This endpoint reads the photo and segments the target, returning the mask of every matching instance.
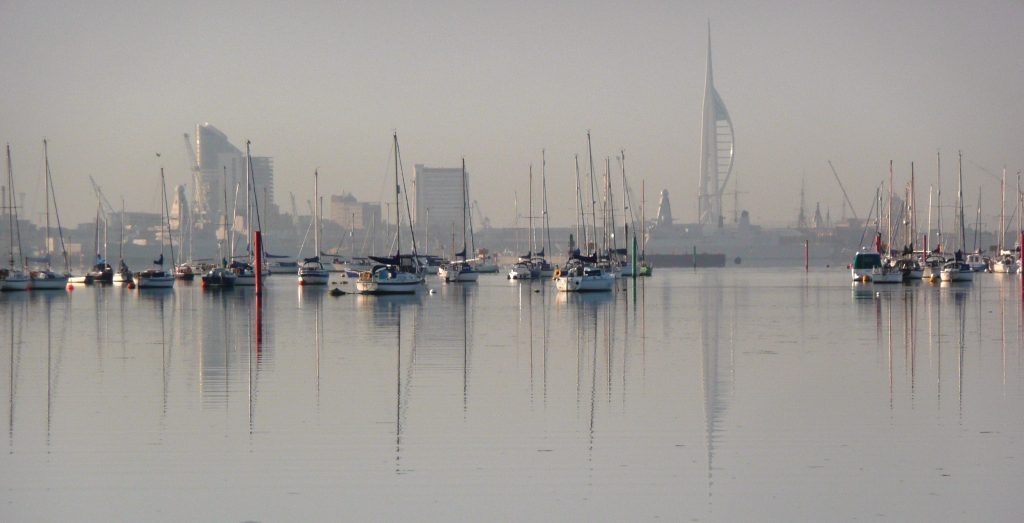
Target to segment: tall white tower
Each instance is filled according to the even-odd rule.
[[[722,196],[733,167],[734,145],[734,135],[733,126],[727,110],[713,83],[710,26],[708,21],[707,70],[703,106],[698,213],[698,223],[718,227],[723,224],[722,203]]]

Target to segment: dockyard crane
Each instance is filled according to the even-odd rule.
[[[484,215],[481,210],[477,200],[473,200],[472,205],[475,211],[476,215],[480,218],[482,225],[484,229],[489,229],[491,226],[491,222],[489,218]]]
[[[101,209],[104,214],[113,214],[116,212],[105,196],[100,187],[90,174],[88,177],[95,194],[101,205]]]
[[[845,189],[834,167],[832,164],[831,160],[828,160],[828,164],[838,183],[845,199],[851,210],[854,216],[855,220],[859,221],[859,219],[852,203],[849,198]]]

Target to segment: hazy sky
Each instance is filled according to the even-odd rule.
[[[302,202],[312,196],[312,170],[320,166],[322,192],[352,191],[362,200],[383,199],[392,129],[398,130],[407,175],[416,163],[453,167],[465,155],[474,198],[496,226],[512,223],[514,192],[525,210],[528,166],[539,172],[542,147],[547,149],[552,220],[563,225],[573,221],[573,153],[586,157],[586,129],[593,133],[595,162],[625,149],[627,172],[636,190],[646,178],[648,215],[653,215],[659,189],[670,190],[676,219],[695,220],[707,19],[711,19],[716,84],[737,129],[735,175],[740,187],[740,207],[750,210],[755,223],[794,224],[802,176],[806,178],[809,210],[818,200],[838,218],[842,197],[825,161],[832,159],[860,215],[866,214],[876,186],[887,174],[889,159],[895,160],[898,181],[908,179],[910,161],[916,160],[922,206],[935,179],[935,151],[943,151],[944,204],[953,202],[956,149],[964,150],[966,196],[972,207],[982,183],[986,200],[996,207],[999,181],[983,172],[1024,169],[1024,3],[1019,1],[801,2],[524,2],[274,2],[138,1],[49,2],[0,0],[0,140],[12,144],[18,190],[30,193],[26,205],[35,220],[42,205],[42,137],[47,137],[61,212],[66,222],[89,221],[96,207],[86,175],[94,176],[112,202],[125,195],[129,210],[156,209],[160,161],[172,183],[186,183],[188,172],[182,134],[210,121],[240,146],[251,139],[255,154],[275,157],[278,201],[286,207],[289,190]],[[732,217],[732,199],[727,197],[723,210]]]

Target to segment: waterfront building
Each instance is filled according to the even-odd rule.
[[[428,167],[418,163],[415,167],[414,186],[415,190],[414,209],[416,232],[427,230],[427,237],[421,241],[428,242],[426,249],[434,244],[449,245],[452,228],[461,231],[465,211],[462,168]],[[468,171],[466,177],[468,186]]]

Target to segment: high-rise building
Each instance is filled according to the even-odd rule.
[[[698,210],[698,223],[718,227],[723,226],[722,197],[727,183],[732,171],[734,151],[734,132],[730,116],[722,100],[714,86],[712,71],[712,63],[710,29],[710,22],[708,28],[707,70],[703,105],[699,191]]]
[[[463,171],[461,167],[451,168],[428,167],[418,163],[415,167],[414,187],[415,191],[415,206],[414,211],[417,230],[429,228],[427,241],[436,241],[449,237],[453,228],[457,230],[457,235],[461,237],[465,210],[463,182]],[[468,190],[468,172],[466,176]]]
[[[195,182],[194,210],[199,224],[218,224],[222,222],[221,214],[224,210],[223,182],[226,177],[229,207],[235,201],[234,194],[236,187],[244,192],[246,179],[246,166],[244,152],[230,142],[225,134],[210,124],[204,123],[196,126],[195,141],[196,162],[199,169],[198,178]],[[261,207],[268,209],[274,205],[274,171],[273,158],[253,156],[252,161],[252,170],[255,193],[259,200]],[[244,193],[242,199],[240,205],[244,205]]]
[[[352,193],[344,193],[340,195],[331,195],[330,200],[329,219],[344,229],[365,230],[371,229],[376,230],[379,225],[381,217],[381,209],[378,203],[359,202]]]

